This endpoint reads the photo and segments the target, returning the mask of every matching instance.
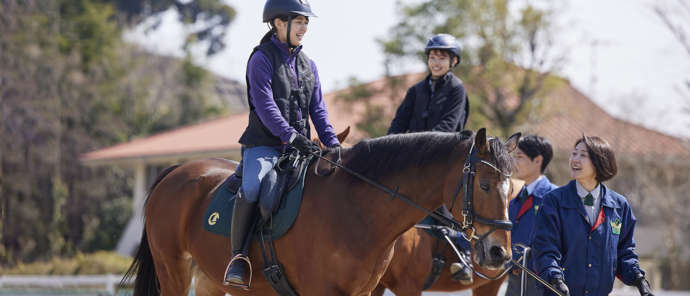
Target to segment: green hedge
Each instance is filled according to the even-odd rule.
[[[9,269],[0,267],[0,274],[15,275],[86,275],[109,274],[123,274],[130,265],[132,261],[132,257],[124,257],[114,252],[99,251],[95,253],[87,254],[80,253],[71,258],[55,258],[49,261],[36,262],[30,263],[20,263]]]

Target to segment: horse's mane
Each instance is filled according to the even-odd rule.
[[[347,160],[344,165],[359,173],[375,180],[398,171],[447,161],[447,156],[449,156],[457,144],[462,141],[471,141],[472,131],[464,131],[460,133],[425,132],[390,135],[361,141],[349,150]]]
[[[455,147],[462,142],[469,148],[474,135],[473,131],[466,130],[459,133],[425,132],[390,135],[377,138],[363,140],[347,151],[348,156],[344,165],[349,168],[372,179],[377,180],[392,173],[411,168],[415,168],[448,161],[448,158]],[[490,137],[489,142],[490,150],[495,159],[491,161],[505,174],[509,174],[512,170],[512,159],[499,139]]]

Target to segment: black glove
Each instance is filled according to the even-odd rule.
[[[551,285],[557,289],[561,294],[565,296],[569,296],[569,290],[567,286],[564,282],[562,278],[555,278],[550,281]]]
[[[642,274],[638,274],[635,284],[637,287],[639,291],[641,296],[652,296],[655,294],[652,294],[650,284]]]
[[[289,144],[303,154],[307,155],[311,155],[313,153],[318,151],[319,147],[312,141],[303,135],[298,133],[297,133],[295,138]]]

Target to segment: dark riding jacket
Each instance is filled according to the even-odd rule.
[[[462,81],[449,71],[432,86],[431,74],[427,76],[424,80],[416,84],[409,89],[402,103],[399,107],[389,129],[388,134],[411,132],[432,131],[453,132],[463,130],[469,114],[469,104],[467,95]]]
[[[248,125],[240,139],[240,143],[248,147],[259,146],[279,146],[286,143],[294,132],[310,137],[309,116],[313,120],[321,141],[329,147],[339,144],[328,118],[328,115],[321,91],[318,73],[314,64],[301,50],[301,46],[296,48],[290,53],[286,44],[281,42],[273,36],[270,41],[265,42],[255,48],[248,63],[247,70],[247,88],[250,111]]]

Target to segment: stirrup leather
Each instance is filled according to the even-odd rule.
[[[249,258],[245,255],[240,253],[234,256],[229,263],[226,268],[225,272],[226,276],[232,264],[237,260],[241,260],[246,262],[249,267],[249,277],[246,285],[244,284],[240,284],[229,282],[224,279],[223,284],[226,285],[242,288],[245,290],[249,290],[251,283],[253,272],[253,270],[251,262]]]

